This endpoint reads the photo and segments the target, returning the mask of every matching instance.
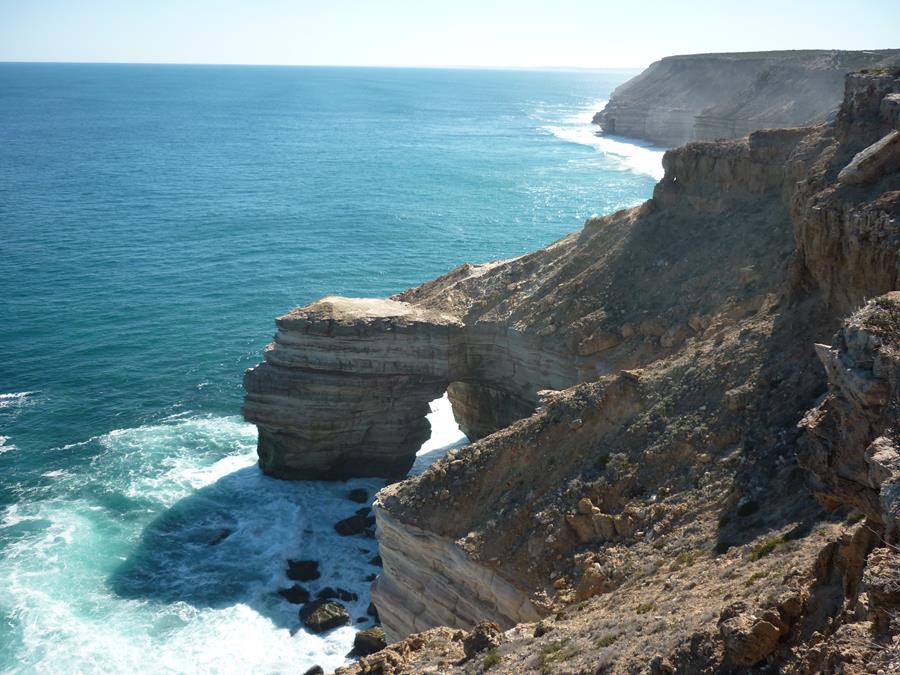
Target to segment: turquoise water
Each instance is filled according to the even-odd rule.
[[[0,64],[0,668],[20,672],[301,672],[314,663],[339,666],[352,641],[352,626],[319,638],[298,630],[296,608],[278,599],[286,558],[315,557],[323,561],[323,578],[309,588],[335,584],[360,591],[351,614],[364,617],[373,541],[333,537],[331,523],[359,508],[342,496],[354,484],[377,490],[379,482],[292,484],[266,479],[254,466],[255,429],[239,420],[241,372],[259,359],[276,315],[327,293],[383,297],[462,264],[518,255],[578,228],[586,217],[635,204],[649,196],[660,166],[660,152],[593,136],[589,116],[630,72],[556,72]]]

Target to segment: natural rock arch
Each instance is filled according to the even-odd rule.
[[[570,360],[543,348],[538,337],[514,331],[505,325],[485,324],[469,327],[452,315],[394,300],[327,297],[278,318],[275,339],[266,349],[264,362],[248,370],[243,381],[247,394],[242,414],[259,428],[258,449],[262,471],[277,477],[293,479],[337,479],[360,476],[403,477],[411,467],[417,450],[429,436],[428,403],[448,391],[457,421],[473,441],[532,413],[539,388],[561,388],[577,381],[577,373]]]

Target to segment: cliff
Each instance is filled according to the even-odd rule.
[[[883,50],[859,52],[808,50],[796,51],[670,56],[654,63],[640,74],[617,88],[604,109],[595,115],[594,121],[606,133],[647,140],[665,147],[674,147],[691,141],[739,138],[759,129],[803,126],[825,120],[835,112],[841,100],[845,75],[851,71],[900,63],[900,50]]]
[[[665,154],[665,175],[643,206],[588,221],[582,230],[530,255],[484,265],[467,265],[386,301],[325,300],[282,317],[265,365],[248,372],[246,416],[260,425],[260,463],[272,474],[317,478],[323,466],[340,475],[370,471],[369,453],[392,459],[370,464],[390,476],[412,461],[427,400],[447,387],[455,413],[475,441],[437,461],[422,475],[387,486],[374,505],[384,569],[372,591],[392,645],[346,672],[480,672],[491,658],[493,672],[735,672],[764,665],[785,672],[859,672],[900,667],[900,554],[898,354],[900,350],[900,167],[897,162],[899,70],[848,76],[842,108],[832,121],[812,127],[756,132],[741,140],[692,143]],[[329,428],[349,431],[332,442]],[[319,399],[327,411],[312,420]],[[362,391],[380,403],[365,406]]]

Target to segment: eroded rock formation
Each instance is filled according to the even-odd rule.
[[[540,616],[527,594],[516,588],[495,571],[474,562],[452,541],[428,531],[397,522],[389,513],[377,506],[379,525],[379,546],[385,569],[373,585],[372,594],[389,641],[397,641],[410,634],[440,625],[474,625],[488,615],[507,629],[518,623],[538,620]]]
[[[452,307],[440,310],[398,299],[357,299],[328,297],[276,319],[278,331],[265,353],[265,362],[247,371],[244,382],[247,394],[242,414],[258,426],[260,466],[268,474],[284,478],[314,479],[359,476],[403,477],[412,465],[416,451],[429,436],[428,403],[448,390],[458,420],[471,439],[481,437],[531,413],[537,401],[537,390],[546,387],[562,388],[578,381],[578,369],[550,336],[527,334],[512,327],[489,321],[467,323],[464,315]]]
[[[809,432],[800,456],[801,464],[815,475],[814,490],[829,507],[850,504],[865,513],[872,525],[884,530],[889,541],[900,541],[900,403],[900,292],[892,292],[872,300],[850,318],[836,335],[832,346],[816,345],[818,354],[828,375],[829,392],[825,399],[804,418],[802,424]]]
[[[797,51],[671,56],[654,63],[639,75],[617,88],[604,109],[596,114],[594,121],[606,133],[644,139],[665,147],[674,147],[691,141],[738,138],[763,128],[798,127],[826,120],[837,109],[842,97],[844,77],[850,71],[896,64],[900,50],[853,52],[809,50]]]
[[[844,103],[834,122],[804,129],[757,132],[742,140],[694,143],[666,153],[665,176],[645,205],[597,219],[545,249],[508,261],[460,268],[390,300],[389,319],[372,319],[369,300],[340,313],[339,327],[292,335],[295,357],[279,361],[271,356],[286,344],[281,328],[261,373],[248,374],[248,419],[263,411],[267,434],[291,436],[290,443],[268,444],[261,425],[260,458],[284,452],[298,466],[309,447],[302,398],[321,374],[346,373],[352,387],[332,393],[327,419],[366,429],[375,410],[357,411],[355,378],[381,386],[381,378],[408,376],[401,393],[423,385],[419,417],[386,407],[394,429],[416,429],[426,398],[450,383],[455,412],[479,440],[440,459],[421,475],[389,486],[378,494],[375,511],[384,570],[373,592],[389,638],[431,628],[365,660],[352,672],[466,671],[485,665],[464,649],[465,635],[434,626],[468,629],[485,618],[507,630],[491,672],[727,672],[764,665],[795,673],[900,667],[900,600],[893,582],[900,573],[900,556],[890,545],[897,535],[897,330],[900,172],[884,154],[899,120],[891,97],[900,92],[900,70],[848,77]],[[366,448],[359,433],[331,453],[345,466]],[[304,321],[318,321],[320,307],[300,309]],[[858,168],[865,180],[846,180]],[[272,397],[270,381],[284,382]]]
[[[278,331],[265,353],[265,362],[247,371],[244,382],[247,394],[243,410],[244,417],[258,426],[260,467],[268,474],[284,478],[318,479],[357,476],[403,476],[411,467],[415,452],[428,437],[427,403],[445,392],[451,351],[460,322],[452,316],[390,300],[372,300],[329,297],[276,319]]]

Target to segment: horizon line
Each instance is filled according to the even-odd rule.
[[[398,69],[441,70],[503,70],[536,71],[552,70],[565,71],[601,71],[624,70],[642,70],[648,65],[632,66],[593,66],[533,65],[523,66],[501,65],[472,65],[462,64],[440,65],[331,64],[249,63],[225,62],[176,62],[154,61],[94,61],[60,60],[0,59],[0,64],[92,65],[133,65],[156,66],[212,66],[291,68],[319,68]]]
[[[878,47],[863,49],[850,49],[811,47],[800,47],[787,49],[708,52],[685,52],[674,54],[668,54],[639,65],[592,66],[574,65],[539,65],[457,64],[347,64],[321,63],[248,63],[217,61],[194,61],[112,60],[5,59],[0,57],[0,64],[100,65],[199,66],[259,67],[284,68],[330,68],[448,70],[543,71],[619,71],[642,70],[654,63],[667,58],[721,55],[745,55],[768,54],[775,52],[850,52],[865,53],[894,52],[900,51],[899,47]]]

